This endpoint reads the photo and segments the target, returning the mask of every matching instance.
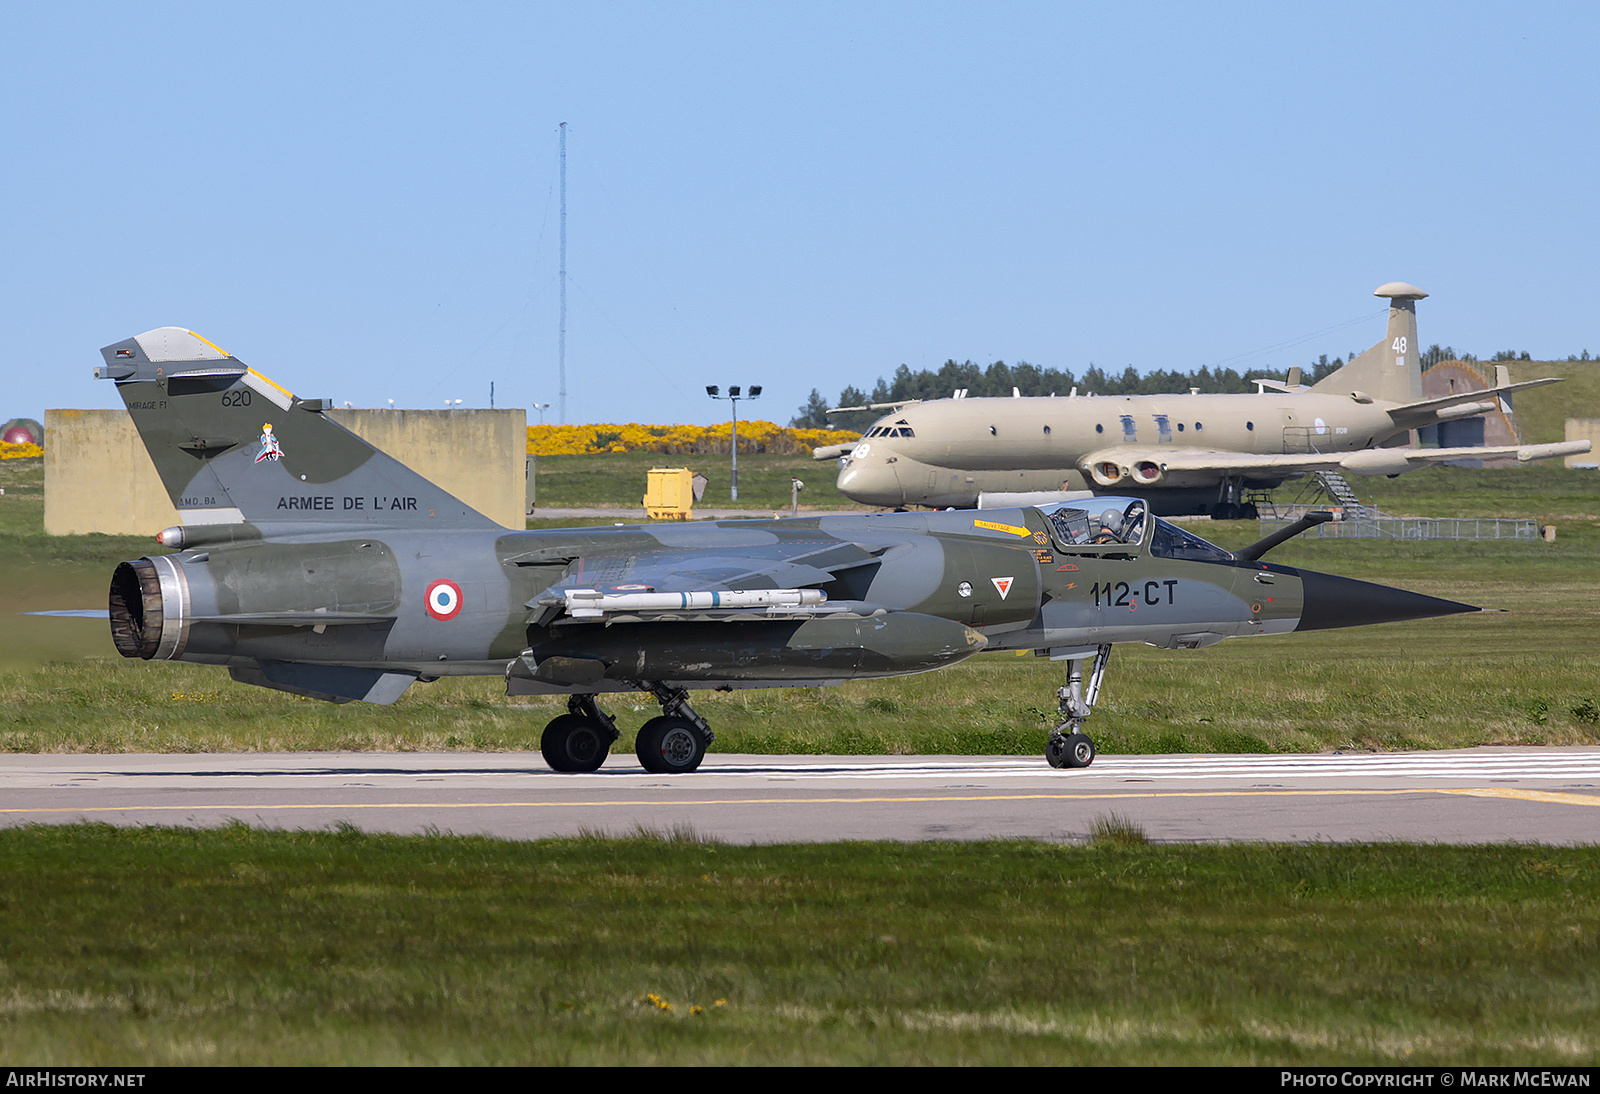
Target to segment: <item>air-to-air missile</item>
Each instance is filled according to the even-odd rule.
[[[620,735],[598,696],[640,690],[653,694],[664,712],[639,729],[636,754],[647,771],[695,771],[714,735],[688,702],[689,690],[810,686],[935,670],[988,650],[1026,650],[1067,663],[1046,755],[1054,767],[1087,767],[1095,748],[1084,732],[1115,642],[1139,642],[1179,651],[1230,639],[1478,611],[1467,604],[1259,561],[1284,534],[1232,553],[1151,514],[1144,499],[1117,497],[998,510],[834,515],[669,525],[529,531],[504,529],[325,416],[323,402],[300,399],[188,330],[162,327],[108,347],[97,375],[114,381],[183,522],[156,537],[170,552],[121,563],[110,586],[111,629],[123,656],[222,665],[239,681],[335,702],[392,703],[412,684],[451,675],[502,675],[509,695],[567,694],[569,710],[544,728],[541,752],[556,771],[593,771]]]

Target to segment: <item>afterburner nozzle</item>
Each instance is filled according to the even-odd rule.
[[[1302,584],[1303,605],[1297,631],[1359,626],[1482,611],[1479,607],[1377,584],[1299,569],[1298,574]]]

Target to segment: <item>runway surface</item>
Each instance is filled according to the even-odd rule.
[[[647,775],[630,755],[614,755],[599,773],[557,775],[532,753],[321,753],[176,755],[11,755],[0,757],[0,826],[95,820],[126,825],[218,825],[233,819],[268,828],[325,828],[345,821],[368,831],[477,833],[522,839],[595,833],[684,832],[734,843],[847,840],[1083,839],[1095,821],[1113,814],[1138,824],[1155,841],[1366,841],[1594,843],[1600,838],[1600,748],[1497,748],[1392,754],[1100,756],[1089,770],[1055,771],[1037,757],[851,757],[710,755],[699,773],[683,776]]]

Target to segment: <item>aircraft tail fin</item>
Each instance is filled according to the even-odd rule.
[[[494,528],[496,523],[326,416],[323,400],[302,400],[195,333],[179,327],[162,327],[106,347],[96,377],[114,380],[167,492],[185,524],[224,524],[460,528]]]
[[[1311,387],[1312,391],[1327,394],[1363,393],[1377,400],[1401,403],[1417,402],[1422,398],[1420,354],[1417,338],[1415,302],[1429,294],[1411,285],[1400,282],[1390,282],[1375,290],[1373,295],[1390,299],[1388,323],[1384,340],[1355,357],[1341,368]]]

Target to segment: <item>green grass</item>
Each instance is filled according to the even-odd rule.
[[[641,452],[594,455],[544,456],[538,457],[537,498],[538,508],[593,507],[641,507],[650,468],[686,467],[707,476],[708,485],[697,507],[713,509],[744,508],[754,512],[788,510],[791,499],[791,477],[799,477],[806,485],[799,498],[803,507],[828,509],[855,508],[855,504],[835,491],[836,462],[815,462],[806,455],[739,454],[739,501],[730,500],[730,459],[727,455],[671,456]]]
[[[1163,846],[1106,838],[1081,846],[1015,842],[734,847],[675,837],[509,843],[481,838],[255,831],[238,824],[210,831],[80,825],[0,831],[7,881],[0,927],[0,1038],[9,1059],[35,1065],[294,1064],[1087,1064],[1594,1065],[1600,1049],[1600,849],[1509,846]]]

